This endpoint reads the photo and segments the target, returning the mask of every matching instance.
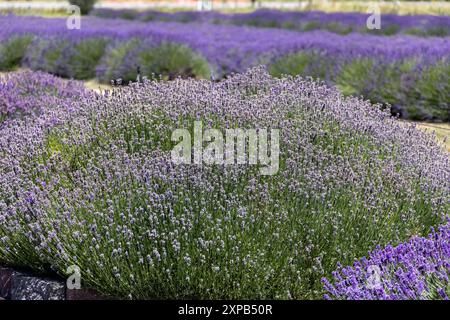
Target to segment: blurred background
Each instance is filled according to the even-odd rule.
[[[444,140],[450,135],[450,1],[409,1],[293,0],[174,0],[170,1],[142,0],[82,0],[16,1],[0,0],[0,67],[0,71],[9,72],[19,69],[41,70],[64,78],[75,78],[96,89],[117,81],[125,84],[139,77],[158,77],[169,80],[178,77],[206,78],[218,81],[236,72],[243,72],[252,67],[264,65],[273,76],[296,75],[318,79],[338,88],[345,95],[360,96],[389,110],[404,121],[420,121],[419,125],[435,131],[439,139]],[[81,30],[68,30],[66,23],[69,3],[80,6],[83,16]],[[374,28],[374,15],[378,10],[380,15],[380,28]]]
[[[450,5],[449,1],[437,1],[431,0],[411,1],[395,0],[375,1],[353,0],[169,0],[165,1],[159,0],[100,0],[96,2],[96,8],[131,9],[139,9],[141,10],[155,8],[162,10],[209,10],[232,11],[245,11],[254,10],[260,8],[268,8],[286,10],[318,10],[330,12],[343,12],[356,11],[363,12],[367,11],[368,4],[375,4],[379,5],[383,13],[410,14],[449,14],[450,10]],[[18,11],[31,9],[36,10],[52,10],[57,11],[65,8],[68,2],[65,0],[28,0],[24,1],[0,0],[0,9],[5,10],[14,10]]]

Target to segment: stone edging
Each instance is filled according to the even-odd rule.
[[[9,268],[4,268],[0,266],[0,300],[106,300],[106,297],[91,289],[67,289],[65,281],[35,276],[34,275],[15,271]]]

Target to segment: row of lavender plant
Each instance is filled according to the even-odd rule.
[[[170,13],[166,12],[148,11],[143,12],[130,10],[96,9],[90,14],[96,17],[137,20],[145,22],[154,21],[167,21],[187,23],[191,22],[248,26],[279,28],[301,31],[324,30],[340,34],[347,34],[353,32],[368,33],[380,35],[407,34],[423,36],[448,36],[450,32],[450,18],[446,16],[416,15],[405,16],[390,14],[382,14],[382,29],[369,30],[365,25],[370,14],[356,13],[328,13],[317,11],[309,11],[299,12],[295,11],[259,10],[249,13],[224,14],[219,12],[207,12],[191,11]]]
[[[95,97],[76,96],[69,105],[43,101],[41,112],[32,117],[17,117],[4,123],[0,129],[0,263],[64,274],[69,266],[76,265],[81,271],[83,285],[93,287],[107,294],[127,298],[316,298],[323,296],[322,277],[330,277],[338,262],[348,264],[378,245],[397,244],[415,235],[426,235],[431,227],[442,223],[449,211],[450,169],[448,154],[428,135],[408,125],[401,124],[380,108],[358,98],[345,98],[340,92],[321,83],[299,78],[273,78],[262,69],[255,69],[220,82],[194,79],[139,83]],[[277,175],[261,176],[256,165],[176,165],[171,158],[172,143],[171,134],[175,128],[187,128],[191,134],[194,120],[203,122],[205,128],[280,128],[280,166]],[[33,75],[27,72],[17,76],[26,78]]]
[[[234,72],[242,72],[251,67],[262,64],[269,65],[270,72],[275,75],[288,74],[318,77],[338,86],[346,94],[362,95],[374,102],[390,103],[393,107],[392,112],[405,118],[450,121],[449,103],[450,85],[448,81],[450,43],[448,38],[420,38],[409,36],[384,37],[355,34],[342,36],[322,31],[317,31],[300,34],[288,31],[231,26],[219,26],[207,24],[186,26],[178,23],[156,23],[146,24],[121,20],[88,18],[83,20],[81,30],[67,30],[64,19],[49,19],[9,16],[2,16],[0,20],[0,68],[12,68],[18,64],[36,70],[41,70],[65,77],[84,79],[96,76],[105,83],[120,77],[125,83],[136,78],[139,70],[142,76],[171,79],[177,76],[220,79]]]

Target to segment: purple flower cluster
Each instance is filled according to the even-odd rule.
[[[404,242],[412,236],[426,234],[431,227],[442,223],[449,211],[450,169],[448,154],[428,135],[411,126],[400,123],[379,107],[359,98],[345,97],[337,90],[316,81],[290,77],[276,79],[260,68],[218,82],[194,79],[138,83],[90,98],[75,96],[71,105],[58,108],[43,106],[41,114],[25,119],[13,119],[0,128],[0,263],[64,273],[68,266],[77,265],[82,271],[84,284],[118,297],[145,298],[267,298],[293,299],[322,297],[323,292],[321,278],[330,275],[339,260],[347,264],[379,245]],[[172,131],[180,128],[191,129],[195,120],[202,120],[206,128],[280,128],[280,167],[277,175],[261,176],[256,165],[177,165],[172,162]]]
[[[83,96],[86,97],[93,97],[92,93],[86,90],[81,82],[71,81],[64,81],[54,76],[41,72],[24,71],[5,75],[0,77],[0,120],[20,118],[26,115],[39,114],[43,108],[51,109],[53,107],[60,107],[63,105],[69,105],[74,103],[74,98]]]
[[[390,245],[382,249],[378,249],[370,253],[368,257],[362,259],[347,267],[341,267],[333,273],[332,282],[323,279],[324,287],[327,292],[325,299],[348,299],[352,300],[373,299],[393,300],[406,299],[449,299],[450,291],[450,225],[446,224],[434,231],[427,237],[414,237],[407,242],[394,246]]]
[[[242,25],[264,27],[281,28],[300,31],[325,30],[341,34],[347,34],[351,32],[373,33],[383,35],[401,34],[399,33],[435,36],[449,36],[450,24],[450,18],[446,16],[418,15],[404,16],[389,14],[382,14],[382,30],[367,30],[366,23],[369,14],[357,13],[327,13],[318,11],[292,12],[286,12],[274,10],[258,10],[250,13],[238,14],[224,14],[216,12],[182,12],[170,13],[154,11],[139,12],[128,10],[97,9],[93,11],[92,15],[105,18],[116,18],[146,21],[168,21],[185,23],[194,22],[233,25]]]
[[[37,36],[27,49],[22,59],[22,65],[33,70],[39,70],[43,71],[66,78],[73,78],[82,80],[95,78],[96,68],[101,58],[105,52],[105,48],[111,39],[100,36],[90,37],[43,37]]]

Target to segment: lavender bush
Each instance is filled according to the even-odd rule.
[[[22,65],[31,69],[44,71],[62,77],[80,79],[82,80],[95,78],[96,68],[105,51],[109,39],[100,37],[82,38],[68,38],[51,37],[43,38],[37,37],[29,46],[28,50],[24,56]]]
[[[10,71],[18,67],[21,63],[24,56],[29,45],[32,40],[32,36],[28,35],[20,36],[17,37],[13,36],[10,38],[1,42],[0,45],[0,70]]]
[[[390,245],[383,249],[378,248],[367,257],[355,262],[352,266],[341,267],[333,273],[333,282],[323,279],[325,290],[329,293],[325,294],[325,299],[350,299],[354,300],[381,299],[385,300],[414,299],[449,299],[450,291],[449,277],[450,273],[450,225],[446,224],[434,231],[426,238],[414,237],[407,242],[394,247]],[[376,274],[369,270],[376,271]]]
[[[50,110],[55,107],[62,105],[68,105],[73,104],[76,97],[84,96],[85,97],[93,97],[93,95],[85,89],[82,83],[71,81],[65,81],[45,73],[27,71],[8,74],[0,77],[0,127],[4,120],[19,118],[25,117],[23,116],[40,114],[44,108]]]
[[[449,210],[450,167],[448,155],[432,137],[394,119],[377,105],[352,97],[347,97],[320,82],[289,77],[279,79],[270,77],[263,69],[255,69],[220,82],[178,79],[168,82],[147,81],[90,98],[76,96],[73,104],[42,108],[44,112],[32,118],[11,120],[0,129],[0,263],[65,274],[68,265],[77,265],[81,268],[83,285],[93,287],[105,293],[124,298],[317,298],[323,295],[321,277],[330,277],[338,262],[349,264],[377,246],[400,243],[415,235],[426,235],[431,227],[442,223]],[[280,128],[280,167],[277,175],[260,176],[258,166],[176,165],[171,161],[171,134],[177,127],[192,130],[194,120],[201,120],[207,128]]]
[[[345,56],[337,56],[322,50],[317,51],[302,51],[285,56],[270,64],[269,69],[272,75],[279,76],[284,74],[310,76],[324,79],[331,85],[335,84],[345,95],[360,95],[374,102],[381,102],[385,107],[390,108],[392,114],[408,119],[417,120],[429,119],[428,120],[450,121],[450,83],[447,78],[450,71],[450,64],[448,58],[438,59],[432,64],[428,64],[421,58],[412,57],[399,60],[393,60],[386,57],[369,57],[349,59]]]
[[[100,81],[105,82],[111,81],[111,79],[121,79],[125,84],[136,80],[138,76],[157,79],[172,80],[178,77],[187,78],[185,77],[200,78],[209,78],[211,74],[211,69],[207,61],[201,56],[186,46],[172,42],[163,41],[158,43],[157,41],[144,41],[136,38],[123,43],[115,44],[110,48],[108,53],[97,69],[97,76]]]

